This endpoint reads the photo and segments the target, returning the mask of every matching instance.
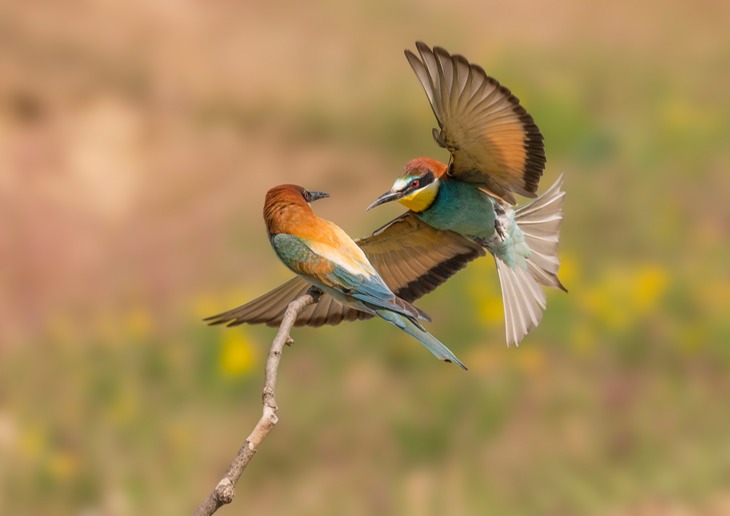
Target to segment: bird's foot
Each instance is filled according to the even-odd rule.
[[[317,287],[313,286],[310,286],[306,293],[312,297],[314,301],[314,304],[318,302],[320,297],[323,295],[323,291]]]

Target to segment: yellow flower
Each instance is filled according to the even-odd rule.
[[[606,271],[598,281],[577,291],[578,301],[583,310],[600,320],[610,328],[616,330],[625,330],[640,319],[644,318],[656,309],[665,294],[669,280],[669,273],[665,268],[657,264],[648,263],[632,269],[613,269]],[[585,340],[587,335],[576,337]]]
[[[484,296],[478,306],[479,321],[484,323],[488,326],[492,326],[493,324],[501,322],[503,318],[503,307],[501,298],[493,296]]]
[[[219,366],[224,375],[232,377],[241,376],[250,371],[255,363],[257,356],[257,352],[248,339],[244,335],[242,331],[237,331],[231,330],[223,333],[223,343],[219,358]]]
[[[638,271],[634,280],[634,289],[633,294],[635,307],[639,310],[645,313],[655,307],[658,301],[662,296],[666,290],[668,282],[668,274],[666,270],[655,264],[644,267]]]

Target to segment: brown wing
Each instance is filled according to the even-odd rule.
[[[269,292],[245,304],[222,313],[203,319],[212,325],[225,324],[229,326],[236,326],[244,323],[255,324],[265,324],[269,326],[279,326],[282,320],[288,304],[305,293],[311,285],[303,279],[297,276]],[[326,294],[323,294],[317,303],[309,306],[298,315],[295,326],[310,326],[317,327],[326,324],[336,325],[345,320],[367,319],[374,316],[345,306]]]
[[[476,243],[451,231],[443,231],[436,229],[422,221],[417,215],[409,211],[377,230],[372,235],[357,242],[386,283],[397,296],[407,301],[412,302],[435,289],[472,260],[485,254],[484,249]]]
[[[425,91],[441,130],[433,130],[436,143],[452,152],[452,166],[448,173],[462,181],[479,184],[512,204],[516,202],[512,192],[534,198],[546,161],[542,136],[533,119],[510,91],[485,73],[481,67],[469,63],[462,55],[450,55],[444,48],[436,47],[432,50],[422,42],[416,42],[420,58],[409,50],[404,53]]]
[[[371,236],[356,241],[389,287],[397,296],[411,303],[435,289],[472,260],[485,254],[482,247],[468,239],[450,231],[440,231],[424,223],[412,212],[408,212],[375,231]],[[269,292],[243,305],[205,319],[211,325],[223,324],[234,326],[246,323],[279,326],[289,303],[306,292],[310,285],[300,277],[295,277]],[[325,293],[317,303],[308,307],[298,316],[295,326],[320,326],[324,324],[335,325],[347,320],[370,319],[372,315],[343,305]]]

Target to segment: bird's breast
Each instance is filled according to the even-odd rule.
[[[463,235],[473,237],[488,238],[492,236],[495,231],[495,200],[473,185],[457,181],[443,181],[437,198],[427,210],[418,214],[425,222],[438,229],[450,230]]]

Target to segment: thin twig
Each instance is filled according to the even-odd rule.
[[[288,306],[278,331],[271,346],[265,368],[265,378],[262,398],[263,404],[263,415],[234,458],[222,479],[195,511],[194,516],[208,516],[214,514],[221,506],[231,503],[235,494],[235,485],[253,457],[264,439],[278,422],[275,392],[278,370],[284,346],[293,342],[290,336],[290,332],[299,313],[311,304],[317,301],[321,292],[313,287],[305,294],[291,302]]]

